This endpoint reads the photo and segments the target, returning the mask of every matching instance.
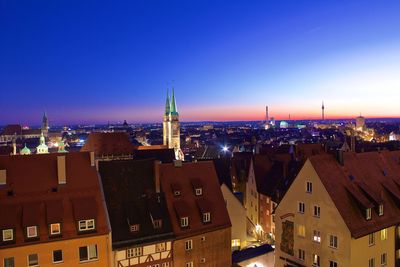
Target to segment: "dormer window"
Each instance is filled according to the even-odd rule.
[[[197,178],[193,178],[192,180],[191,178],[191,183],[192,185],[196,196],[200,196],[203,195],[203,184],[201,180]]]
[[[26,227],[26,234],[27,238],[34,238],[38,237],[38,231],[37,226],[30,226]]]
[[[60,235],[61,233],[61,224],[59,223],[53,223],[49,225],[50,229],[50,235]]]
[[[379,216],[382,216],[384,213],[384,209],[383,204],[380,204],[379,207],[379,214],[378,212]]]
[[[160,219],[156,219],[158,220],[153,220],[153,225],[154,229],[160,229],[162,226],[162,220]]]
[[[78,221],[78,227],[79,231],[87,231],[94,230],[95,228],[95,221],[94,219],[91,219],[87,220],[82,220]]]
[[[206,223],[210,222],[211,220],[210,212],[206,212],[204,213],[203,214],[203,222]]]
[[[13,229],[6,229],[2,230],[2,240],[3,242],[10,241],[14,240],[14,234]]]
[[[174,196],[180,196],[181,194],[181,192],[177,190],[175,191],[174,192]]]
[[[201,196],[202,194],[202,188],[196,188],[195,191],[195,195],[197,196]]]
[[[138,232],[140,228],[140,225],[138,224],[132,224],[134,225],[130,225],[130,232],[135,233],[133,232]]]
[[[181,219],[180,217],[181,227],[188,227],[189,223],[189,218],[187,217],[182,217]]]
[[[372,216],[371,212],[371,208],[367,208],[366,211],[366,215],[365,213],[366,219],[367,220],[371,220]]]

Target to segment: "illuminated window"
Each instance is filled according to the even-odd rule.
[[[33,238],[38,236],[37,227],[38,226],[30,226],[26,228],[27,232],[27,238]]]
[[[187,262],[185,266],[188,267],[193,267],[193,262],[191,261],[192,262]]]
[[[61,234],[61,224],[59,223],[53,223],[55,224],[50,224],[50,235],[56,235]]]
[[[39,266],[39,262],[38,255],[36,254],[31,254],[29,255],[28,256],[28,266],[31,267],[35,267]]]
[[[158,229],[162,227],[162,220],[153,220],[153,227],[156,229]]]
[[[388,254],[384,253],[382,254],[381,255],[381,266],[385,266],[387,263],[387,255]]]
[[[202,194],[202,188],[196,188],[195,191],[196,196],[201,196]]]
[[[186,251],[191,250],[193,249],[193,244],[192,240],[189,240],[185,241],[185,250],[188,250]]]
[[[15,267],[14,262],[14,257],[10,257],[8,258],[4,258],[3,264],[4,262],[4,267]]]
[[[329,263],[329,267],[338,267],[338,263],[334,261],[331,261],[330,259]]]
[[[205,223],[210,222],[210,212],[205,212],[207,213],[203,213],[203,222]]]
[[[14,239],[13,234],[13,229],[4,229],[6,230],[2,230],[2,241],[12,241]]]
[[[369,259],[368,263],[369,261],[368,267],[375,267],[375,260],[376,259],[373,258]]]
[[[313,190],[312,186],[312,182],[308,181],[306,183],[306,192],[308,193],[312,193],[312,188]]]
[[[166,250],[166,244],[164,243],[159,243],[157,244],[156,245],[156,252],[162,252]]]
[[[304,225],[298,225],[298,235],[302,237],[305,237],[306,233],[306,230]]]
[[[53,253],[53,263],[59,263],[63,262],[63,257],[62,250],[54,250]]]
[[[321,238],[320,231],[316,230],[315,230],[313,232],[313,241],[319,243],[321,243]]]
[[[89,219],[91,220],[82,220],[78,221],[78,227],[79,231],[87,231],[95,229],[95,220],[93,219]]]
[[[168,262],[164,262],[166,263],[162,263],[161,267],[170,267],[170,263]]]
[[[298,212],[300,213],[304,213],[305,211],[305,203],[303,202],[299,202],[298,205]]]
[[[383,229],[380,231],[381,235],[381,240],[386,240],[387,238],[387,228]]]
[[[298,257],[299,259],[304,261],[305,259],[305,251],[301,249],[298,249]]]
[[[82,262],[96,260],[98,259],[97,249],[97,245],[94,244],[94,245],[79,247],[79,258],[80,262]]]
[[[313,266],[319,267],[320,265],[320,256],[316,254],[313,254],[312,256],[312,260]]]
[[[189,222],[189,218],[187,217],[183,217],[180,219],[181,223],[181,227],[187,227]]]
[[[369,234],[368,238],[369,238],[368,244],[370,245],[368,246],[371,246],[375,244],[375,240],[374,233],[370,233],[372,234]]]
[[[383,204],[380,204],[379,207],[379,216],[382,216],[384,211],[383,208]]]
[[[138,232],[140,228],[139,224],[132,224],[134,225],[130,225],[130,232]]]
[[[366,220],[370,220],[372,216],[371,212],[371,208],[367,208],[366,211]]]
[[[329,242],[329,246],[333,248],[337,248],[338,246],[338,240],[337,236],[331,235],[330,234]]]
[[[314,216],[316,217],[320,217],[320,207],[316,205],[314,205]]]
[[[232,247],[236,247],[239,248],[240,246],[240,239],[232,239],[231,244]]]
[[[126,257],[129,258],[135,257],[142,256],[142,247],[134,247],[136,248],[131,248],[126,250]]]

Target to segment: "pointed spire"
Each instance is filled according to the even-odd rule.
[[[168,115],[166,116],[170,115],[170,108],[171,110],[170,104],[171,106],[170,102],[168,88],[167,89],[167,93],[166,102],[165,111],[165,115]]]
[[[175,98],[174,92],[174,88],[172,86],[172,92],[171,107],[171,115],[179,115],[177,110]]]

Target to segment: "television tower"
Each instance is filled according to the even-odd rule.
[[[266,106],[266,121],[267,123],[269,119],[268,106]]]
[[[322,110],[322,120],[324,120],[324,108],[325,110],[324,106],[324,102],[322,100],[322,108],[321,106]]]

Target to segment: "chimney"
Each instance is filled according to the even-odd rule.
[[[155,160],[154,163],[154,169],[155,183],[155,187],[156,193],[160,193],[160,169],[161,161]]]
[[[6,170],[0,170],[0,185],[6,185]]]
[[[57,156],[57,164],[58,180],[58,184],[66,184],[66,171],[65,156]]]
[[[95,167],[95,158],[94,153],[92,150],[90,153],[90,160],[92,168],[94,165]]]

